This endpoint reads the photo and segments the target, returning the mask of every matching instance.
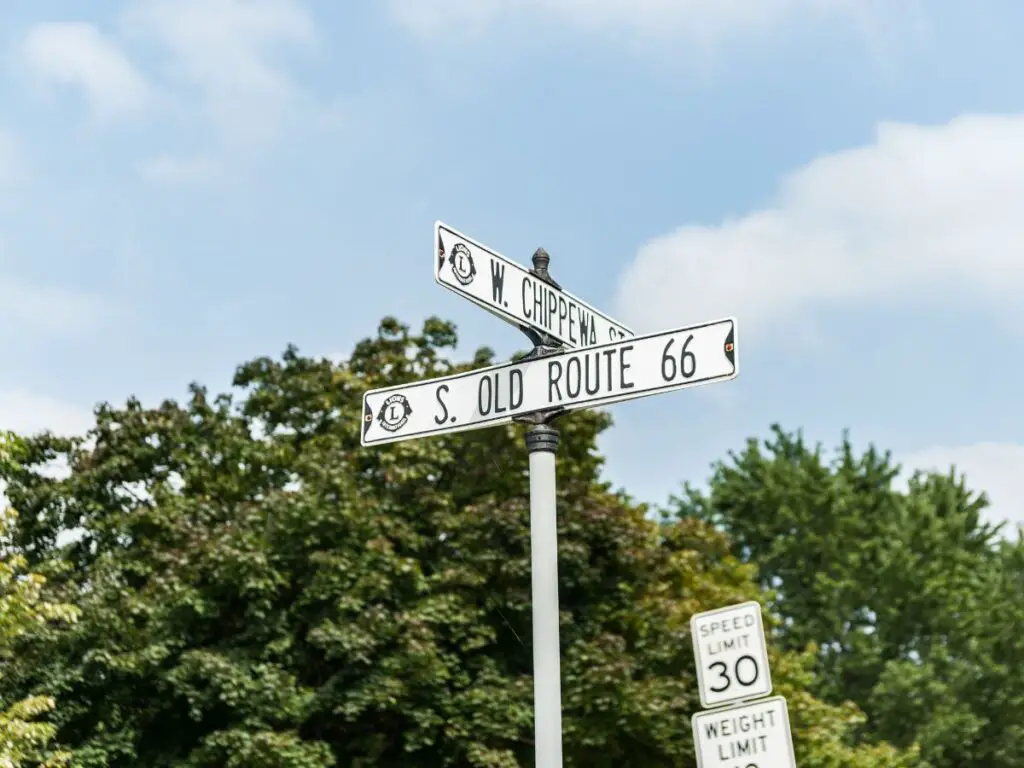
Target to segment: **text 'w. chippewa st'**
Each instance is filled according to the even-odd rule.
[[[541,331],[573,349],[594,346],[635,336],[632,331],[567,291],[553,286],[526,268],[438,221],[435,225],[437,252],[434,269],[435,281],[514,325]]]
[[[729,319],[484,368],[445,377],[368,391],[363,395],[362,445],[379,444],[501,424],[533,412],[567,410],[599,406],[736,377],[738,370],[735,320]]]

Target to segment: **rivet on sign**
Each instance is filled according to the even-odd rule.
[[[727,343],[725,346],[725,351],[728,352],[732,352],[734,348],[734,344],[732,343]]]
[[[372,414],[369,414],[365,415],[364,419],[367,423],[372,422]]]

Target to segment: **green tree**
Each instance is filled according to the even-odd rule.
[[[955,633],[938,634],[922,642],[923,650],[913,658],[896,660],[886,665],[872,697],[872,706],[878,713],[879,733],[896,741],[911,739],[920,741],[932,766],[994,766],[998,768],[1024,765],[1024,680],[1019,667],[1024,655],[1024,566],[1024,545],[1019,538],[1015,543],[1003,542],[995,549],[994,560],[984,572],[977,599],[969,611],[962,611],[953,618],[959,624]]]
[[[46,689],[60,692],[59,739],[75,748],[75,766],[227,767],[515,766],[532,764],[528,463],[520,426],[510,426],[364,450],[360,447],[361,395],[366,388],[444,374],[490,362],[491,352],[482,349],[469,366],[455,366],[441,354],[456,343],[453,326],[431,319],[418,334],[390,318],[342,364],[306,358],[289,348],[281,360],[259,359],[239,367],[233,383],[240,394],[213,398],[196,385],[187,403],[98,408],[91,443],[37,436],[20,461],[3,471],[11,497],[25,513],[16,531],[16,545],[34,559],[50,556],[60,532],[78,528],[83,535],[60,552],[73,569],[52,585],[56,595],[82,606],[82,619],[69,634],[24,638],[6,688],[19,693]],[[688,716],[699,706],[687,623],[693,612],[758,596],[752,569],[728,555],[726,540],[698,520],[659,524],[600,480],[596,438],[610,421],[599,413],[579,413],[560,421],[559,518],[566,764],[591,768],[647,768],[693,764]],[[909,767],[914,756],[883,745],[855,749],[846,737],[861,716],[853,707],[828,705],[808,695],[809,658],[780,653],[775,678],[790,698],[802,768]],[[42,478],[33,467],[57,455],[65,457],[72,472],[66,479]]]
[[[79,612],[73,606],[49,602],[43,599],[42,593],[46,580],[41,574],[26,572],[26,558],[12,552],[7,533],[16,516],[13,510],[0,507],[0,620],[0,684],[2,684],[5,670],[13,661],[12,648],[20,638],[30,632],[37,633],[49,631],[51,623],[75,621]],[[55,735],[56,727],[51,723],[38,720],[41,716],[53,710],[56,702],[50,695],[38,694],[11,703],[0,694],[0,768],[34,765],[50,768],[66,764],[70,756],[67,752],[49,750],[48,746]],[[0,444],[0,464],[17,451],[22,443],[10,435],[5,435]]]
[[[811,688],[829,702],[853,701],[870,717],[860,730],[862,740],[920,745],[923,764],[941,768],[1020,766],[1024,744],[1018,723],[1024,723],[1024,680],[1016,670],[1024,646],[1019,639],[1024,595],[1018,548],[999,546],[998,529],[981,521],[986,499],[968,490],[961,477],[919,473],[912,477],[905,492],[893,484],[900,468],[873,447],[858,455],[846,437],[830,462],[819,446],[809,447],[800,436],[775,427],[768,442],[749,441],[745,450],[716,465],[707,494],[690,489],[674,503],[670,516],[708,521],[730,537],[733,553],[742,561],[757,564],[761,587],[773,595],[770,606],[784,620],[775,633],[781,647],[796,651],[811,647],[816,657]]]

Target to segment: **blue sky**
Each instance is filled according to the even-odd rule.
[[[1024,520],[1024,409],[1020,405],[1024,316],[1024,80],[1018,30],[1024,27],[1024,3],[997,0],[897,4],[858,0],[434,0],[352,0],[146,0],[17,3],[0,19],[0,313],[5,364],[0,371],[0,427],[82,429],[96,401],[181,397],[189,380],[224,388],[238,362],[297,343],[308,354],[345,353],[388,313],[414,324],[433,313],[457,322],[464,356],[483,343],[505,356],[524,346],[517,332],[431,281],[432,224],[438,218],[524,264],[538,245],[552,253],[552,273],[565,287],[642,333],[735,314],[743,341],[741,376],[736,382],[614,406],[616,425],[605,440],[608,478],[642,500],[661,502],[685,480],[702,481],[710,463],[777,421],[833,446],[847,427],[856,443],[876,442],[913,466],[959,466],[992,497],[994,517]]]

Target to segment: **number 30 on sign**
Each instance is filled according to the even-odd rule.
[[[694,615],[691,620],[691,633],[696,662],[701,704],[706,708],[768,695],[772,689],[760,604],[752,601]]]

